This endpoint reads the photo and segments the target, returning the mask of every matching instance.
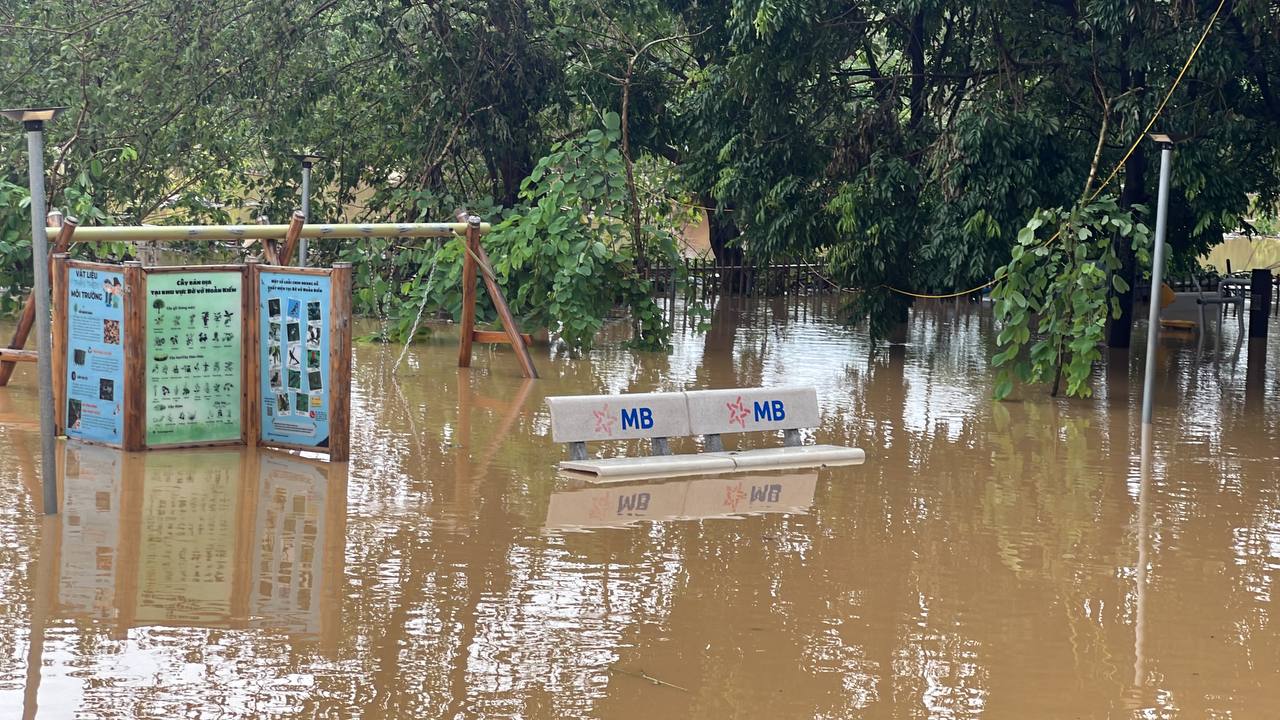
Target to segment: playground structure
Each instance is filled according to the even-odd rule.
[[[158,243],[186,241],[224,242],[260,242],[262,258],[268,265],[289,266],[302,240],[310,238],[360,238],[369,237],[456,238],[464,243],[463,294],[459,355],[459,367],[469,367],[473,343],[510,344],[515,351],[523,376],[533,378],[539,377],[528,349],[532,337],[520,332],[502,291],[497,283],[480,239],[492,227],[476,216],[459,213],[459,223],[405,223],[305,224],[302,213],[296,212],[288,225],[134,226],[80,228],[75,218],[65,218],[56,211],[49,213],[49,234],[55,236],[50,255],[67,253],[73,243],[100,243],[113,242]],[[13,335],[7,347],[0,348],[0,388],[8,384],[18,362],[37,362],[37,351],[24,349],[34,326],[36,305],[34,295],[28,295]],[[483,279],[503,325],[500,331],[476,330],[477,275]]]
[[[348,458],[351,337],[351,269],[345,262],[329,268],[291,266],[302,239],[329,237],[406,237],[457,238],[465,245],[459,367],[469,367],[473,342],[512,344],[525,377],[538,377],[528,350],[529,335],[520,334],[479,240],[490,227],[477,217],[460,213],[457,223],[306,224],[300,211],[285,225],[110,227],[79,228],[77,220],[50,213],[53,314],[52,351],[57,434],[128,450],[232,444],[255,444],[328,453],[332,461]],[[229,265],[145,266],[137,260],[119,264],[73,261],[66,254],[74,242],[158,243],[189,241],[238,242],[248,251],[259,241],[262,260]],[[34,294],[29,295],[9,346],[0,353],[0,386],[8,383],[17,362],[35,362],[37,353],[23,349],[33,328],[37,305]],[[500,332],[475,329],[476,275],[481,274],[504,326]]]

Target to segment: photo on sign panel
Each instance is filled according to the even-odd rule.
[[[99,382],[99,399],[110,401],[114,400],[114,380],[106,378],[101,378]]]
[[[301,355],[302,351],[300,343],[291,343],[288,345],[287,366],[290,370],[295,370],[300,369],[301,363]]]
[[[287,315],[290,320],[300,319],[301,304],[299,300],[291,298],[287,300]]]
[[[70,399],[68,405],[68,414],[67,427],[73,429],[79,429],[82,412],[82,404],[80,400],[76,399]]]
[[[306,352],[307,368],[314,369],[321,367],[320,350],[311,349]]]
[[[283,381],[281,369],[277,367],[270,370],[270,387],[277,390],[283,389]]]
[[[303,415],[307,414],[309,410],[308,406],[309,396],[302,393],[297,393],[295,396],[295,409],[297,413]]]
[[[289,389],[294,390],[300,389],[301,385],[301,372],[297,370],[287,370],[287,384]]]
[[[268,328],[268,339],[270,343],[277,344],[280,342],[281,327],[279,322],[270,322]]]
[[[268,348],[268,356],[269,366],[275,368],[279,368],[281,364],[281,350],[279,345],[270,345]]]
[[[110,344],[116,345],[120,344],[120,320],[103,319],[103,343]]]
[[[308,386],[311,391],[318,391],[322,389],[322,372],[319,370],[311,370],[308,374]]]
[[[319,301],[307,301],[307,318],[309,322],[317,322],[321,320],[321,305]]]
[[[301,338],[300,324],[297,322],[290,322],[286,324],[287,336],[287,340],[292,343],[295,342],[299,342]]]
[[[276,414],[281,416],[290,415],[290,410],[289,397],[287,393],[276,395]]]
[[[268,315],[273,320],[278,320],[281,316],[281,300],[278,298],[270,298],[268,301]]]
[[[318,324],[312,324],[308,326],[307,339],[307,344],[310,349],[319,349],[321,338],[321,326]]]

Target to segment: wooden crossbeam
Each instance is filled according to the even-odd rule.
[[[512,340],[505,331],[493,331],[477,330],[473,332],[473,342],[496,344],[511,344]],[[526,345],[532,344],[532,336],[526,333],[521,333],[520,337]]]
[[[29,293],[26,299],[23,310],[9,346],[5,350],[11,352],[15,350],[20,351],[24,347],[35,321],[36,301],[34,293]],[[78,224],[76,218],[68,217],[59,224],[55,241],[51,250],[51,255],[67,252]],[[34,362],[36,357],[34,351],[28,359],[24,353],[18,353],[12,360],[0,353],[0,388],[7,385],[18,362]]]

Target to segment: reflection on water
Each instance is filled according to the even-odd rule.
[[[840,324],[838,298],[809,298],[802,302],[727,300],[715,304],[710,333],[679,332],[672,354],[637,354],[622,348],[622,325],[584,359],[542,356],[539,382],[523,381],[509,349],[478,348],[473,370],[459,372],[450,328],[410,350],[398,375],[392,371],[399,348],[359,346],[355,355],[351,467],[332,466],[284,454],[215,450],[127,455],[73,445],[64,451],[64,513],[46,522],[39,513],[34,387],[26,367],[0,400],[0,714],[85,717],[689,718],[1269,717],[1280,704],[1280,637],[1275,624],[1280,551],[1280,403],[1276,349],[1254,346],[1235,355],[1235,324],[1212,327],[1204,345],[1170,336],[1159,345],[1156,423],[1145,455],[1137,427],[1141,397],[1141,327],[1132,354],[1110,353],[1090,401],[1053,400],[1033,390],[1008,403],[990,403],[992,322],[985,305],[921,304],[894,343],[874,349],[863,331]],[[598,487],[574,486],[557,477],[544,398],[549,395],[812,383],[818,388],[823,418],[811,439],[867,449],[863,466]],[[729,446],[777,445],[777,437],[732,436]],[[618,443],[603,453],[641,452],[640,444]]]
[[[547,529],[580,529],[626,526],[642,521],[657,521],[727,517],[739,514],[753,514],[777,512],[803,513],[812,505],[818,476],[816,471],[805,474],[771,474],[739,475],[693,480],[619,484],[602,487],[582,487],[553,493],[550,498],[545,525]]]
[[[145,625],[259,627],[315,636],[336,630],[337,584],[342,574],[345,491],[344,466],[306,460],[279,452],[242,450],[171,451],[136,454],[69,442],[65,445],[62,479],[63,508],[58,556],[57,613],[111,621],[123,629]]]

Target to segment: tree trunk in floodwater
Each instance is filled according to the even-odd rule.
[[[1119,318],[1110,319],[1107,331],[1107,345],[1112,348],[1130,348],[1133,321],[1134,291],[1138,275],[1131,238],[1115,237],[1115,251],[1122,264],[1119,272],[1128,285],[1128,290],[1116,295],[1121,313]],[[1120,207],[1128,209],[1147,202],[1145,183],[1146,155],[1145,141],[1138,144],[1124,165],[1124,185],[1120,195]],[[1139,87],[1145,82],[1145,73],[1136,70],[1128,79],[1127,87]]]
[[[709,242],[717,264],[723,267],[736,268],[721,275],[721,291],[731,293],[744,293],[749,290],[747,278],[740,268],[744,265],[745,254],[741,245],[734,242],[739,238],[740,232],[738,227],[725,213],[713,211],[707,212],[709,231]],[[699,203],[706,207],[715,207],[714,200],[708,196],[700,196]]]

